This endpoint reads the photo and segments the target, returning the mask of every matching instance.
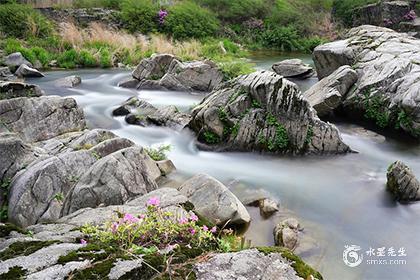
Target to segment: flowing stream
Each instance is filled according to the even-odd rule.
[[[173,148],[168,157],[174,162],[180,175],[187,177],[199,173],[206,173],[227,184],[234,180],[239,181],[250,188],[261,188],[267,190],[279,200],[282,207],[289,209],[297,216],[305,228],[305,232],[319,242],[313,254],[304,254],[303,258],[321,272],[326,279],[420,279],[420,234],[420,203],[407,205],[396,204],[385,191],[386,175],[387,168],[395,159],[404,160],[420,178],[420,146],[386,138],[364,130],[357,126],[343,123],[336,123],[346,143],[359,153],[342,156],[308,157],[277,157],[265,156],[253,153],[219,153],[199,151],[195,146],[192,134],[187,131],[177,132],[167,128],[131,126],[125,123],[124,118],[114,118],[111,114],[112,110],[129,97],[137,96],[156,106],[175,105],[182,110],[187,110],[201,101],[204,96],[178,92],[148,91],[138,91],[118,88],[116,83],[130,76],[130,72],[123,70],[103,70],[95,69],[89,70],[47,72],[45,78],[28,81],[40,85],[48,95],[69,96],[75,98],[84,111],[90,128],[98,128],[109,129],[118,135],[132,140],[140,145],[147,146],[163,143],[171,144]],[[406,250],[407,257],[400,257],[407,263],[398,265],[362,264],[354,269],[343,264],[343,255],[344,245],[360,245],[364,252],[371,248],[392,247],[397,250],[403,246]],[[274,221],[261,219],[256,208],[248,208],[254,220],[245,236],[252,241],[251,245],[273,245],[272,231],[274,226]],[[274,62],[290,57],[298,57],[312,64],[310,56],[291,54],[285,56],[269,53],[263,54],[255,54],[252,58],[258,69],[269,69]],[[73,89],[56,88],[54,80],[73,74],[81,75],[83,81],[81,85]],[[316,77],[303,81],[295,81],[303,91],[316,82]],[[369,258],[365,253],[365,259]]]

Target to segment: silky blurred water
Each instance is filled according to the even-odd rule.
[[[381,137],[372,137],[360,132],[357,126],[337,123],[346,143],[360,153],[341,156],[319,157],[272,157],[249,153],[217,153],[200,151],[195,147],[192,134],[188,131],[178,132],[166,128],[152,127],[145,128],[126,124],[123,118],[112,118],[111,113],[114,108],[130,97],[137,96],[157,106],[175,105],[184,111],[198,103],[204,96],[181,92],[139,91],[117,88],[117,83],[130,75],[129,71],[117,70],[94,70],[47,72],[45,78],[29,80],[43,87],[47,94],[74,97],[84,110],[90,128],[100,128],[109,129],[120,136],[128,138],[141,145],[147,146],[163,143],[171,144],[173,148],[169,155],[178,169],[178,173],[184,176],[191,176],[198,173],[207,173],[226,183],[236,180],[248,185],[265,189],[278,198],[282,206],[291,210],[302,220],[306,231],[319,241],[318,255],[314,256],[302,256],[323,273],[325,279],[420,279],[420,272],[418,268],[420,264],[420,224],[418,220],[420,212],[420,204],[402,205],[395,203],[385,191],[386,170],[390,163],[398,159],[404,160],[420,178],[420,147],[416,145],[408,145],[392,139],[381,141]],[[360,245],[365,252],[370,247],[405,247],[407,251],[406,265],[370,265],[363,263],[355,268],[347,267],[343,262],[342,257],[344,246],[353,244]],[[253,245],[272,245],[272,222],[268,220],[255,219],[245,236],[252,240]],[[80,75],[83,81],[81,85],[73,89],[57,88],[54,84],[55,80],[72,74]],[[259,69],[269,69],[273,63],[287,56],[277,54],[261,55],[256,54],[253,60]],[[304,81],[296,81],[304,90],[317,81],[316,78]],[[250,209],[253,218],[258,216],[257,209]],[[302,56],[309,63],[310,57]]]

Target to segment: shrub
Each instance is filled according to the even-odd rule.
[[[73,7],[78,8],[87,8],[102,7],[107,8],[118,9],[120,1],[118,0],[75,0],[73,4]]]
[[[98,63],[94,56],[87,50],[84,49],[79,52],[78,63],[79,64],[85,67],[97,67],[98,65]]]
[[[157,30],[158,26],[157,21],[157,16],[159,8],[152,0],[123,0],[121,3],[121,18],[124,24],[125,28],[132,32],[140,32],[146,34]]]
[[[214,11],[221,20],[231,22],[241,22],[248,19],[253,18],[262,18],[267,10],[265,2],[262,0],[200,0],[199,2],[203,5]]]
[[[108,48],[102,48],[99,53],[100,55],[99,62],[100,66],[104,68],[108,68],[112,66],[112,59],[111,54]]]
[[[216,17],[209,10],[205,9],[190,1],[186,1],[171,7],[162,28],[168,34],[172,36],[176,39],[199,38],[205,38],[214,35],[219,28],[219,23]]]
[[[155,148],[145,148],[145,150],[150,157],[154,160],[157,161],[166,160],[167,158],[167,151],[168,153],[171,149],[171,146],[169,145],[160,145],[159,147]]]
[[[354,9],[365,5],[378,2],[377,0],[334,0],[333,4],[333,8],[334,16],[338,19],[342,21],[345,25],[350,26],[352,25],[352,16],[354,12]]]
[[[45,37],[49,36],[52,32],[52,24],[43,16],[37,11],[28,6],[24,5],[14,4],[2,4],[0,7],[0,31],[5,34],[9,36],[20,38],[32,37]]]
[[[75,68],[78,60],[78,53],[73,49],[63,52],[61,55],[59,55],[57,60],[59,67],[70,69],[71,68]]]
[[[266,47],[283,51],[291,51],[302,50],[302,46],[299,44],[300,37],[297,31],[293,26],[289,26],[285,27],[280,26],[278,27],[269,27],[262,35],[263,45]]]
[[[236,77],[240,75],[249,74],[255,71],[254,66],[253,68],[254,65],[246,61],[242,60],[235,60],[233,61],[219,62],[218,65],[222,72],[226,81]]]
[[[48,51],[43,48],[39,47],[34,47],[29,50],[34,54],[34,55],[36,58],[44,67],[47,66],[51,59],[51,55]]]

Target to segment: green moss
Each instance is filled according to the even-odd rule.
[[[312,139],[314,135],[313,126],[309,126],[307,132],[307,133],[304,144],[307,146],[312,142]]]
[[[0,260],[4,261],[5,260],[19,256],[26,256],[31,254],[43,248],[51,245],[57,243],[57,241],[31,241],[27,242],[16,242],[12,244],[5,250],[1,252],[0,253]]]
[[[292,253],[292,252],[285,248],[279,247],[257,247],[256,249],[262,253],[266,255],[273,253],[279,253],[285,258],[293,262],[291,266],[294,268],[298,276],[302,277],[304,279],[308,279],[311,275],[318,279],[322,280],[323,279],[322,275],[307,264],[299,257]]]
[[[107,277],[110,272],[110,271],[114,265],[115,260],[114,258],[110,258],[96,263],[92,266],[83,270],[79,270],[75,272],[75,273],[71,275],[71,279],[81,279],[85,280],[90,279],[99,279],[97,280],[107,279]]]
[[[0,274],[0,279],[14,280],[15,279],[23,279],[27,271],[18,266],[15,266],[8,269],[10,270],[6,273]]]
[[[289,137],[286,129],[283,125],[279,123],[276,117],[270,113],[268,113],[266,119],[266,123],[270,126],[274,126],[276,131],[274,139],[267,139],[264,141],[260,140],[262,139],[258,139],[259,144],[265,143],[269,151],[279,151],[287,149],[289,145]],[[260,138],[262,134],[260,134],[259,137]]]
[[[24,234],[25,234],[29,233],[27,231],[20,228],[13,224],[7,223],[3,225],[0,225],[0,238],[9,236],[11,232],[15,231],[16,232]]]
[[[390,115],[387,111],[386,100],[379,95],[371,96],[372,89],[368,89],[363,93],[364,97],[363,105],[364,103],[365,112],[364,117],[375,122],[375,124],[381,128],[385,128],[389,125]]]
[[[205,131],[203,134],[204,140],[206,143],[211,145],[216,144],[220,142],[220,137],[216,134],[213,132],[209,131]]]
[[[103,260],[115,252],[115,250],[111,247],[107,245],[108,246],[101,246],[97,244],[96,244],[91,243],[86,246],[77,250],[78,251],[73,251],[64,256],[62,256],[58,259],[57,263],[60,264],[64,264],[73,261],[87,260],[86,259],[90,260],[94,262]]]

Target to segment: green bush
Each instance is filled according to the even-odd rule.
[[[254,65],[246,61],[240,60],[235,60],[237,61],[220,62],[218,65],[222,72],[224,76],[224,80],[229,80],[238,76],[251,73],[255,71],[254,66],[253,68]]]
[[[352,16],[354,12],[354,9],[365,5],[378,2],[377,0],[334,0],[333,5],[334,16],[338,19],[342,21],[345,25],[350,26],[352,25]]]
[[[73,4],[73,7],[76,8],[89,8],[102,7],[107,8],[118,9],[120,1],[118,0],[75,0]]]
[[[98,65],[98,63],[94,56],[87,50],[81,50],[79,53],[78,62],[81,66],[88,67],[97,67]]]
[[[108,48],[104,48],[100,50],[100,54],[99,63],[102,68],[107,68],[112,67],[112,59],[111,54]]]
[[[68,50],[59,55],[57,60],[59,67],[65,68],[68,69],[75,68],[78,60],[78,53],[73,49],[69,50]]]
[[[262,35],[262,43],[265,47],[278,50],[285,51],[291,51],[302,50],[302,47],[299,41],[301,37],[297,31],[293,26],[288,26],[286,27],[281,26],[277,27],[269,27]]]
[[[208,10],[190,1],[186,1],[171,7],[163,25],[163,30],[175,39],[204,38],[214,35],[219,28],[219,23],[216,17]]]
[[[199,3],[215,12],[220,19],[224,21],[233,22],[241,22],[248,19],[255,18],[262,18],[267,11],[267,3],[262,0],[199,0]]]
[[[157,30],[158,26],[157,15],[158,15],[159,7],[151,0],[123,0],[121,3],[121,18],[125,27],[132,32],[140,32],[146,34]]]
[[[0,7],[0,31],[4,34],[8,36],[19,38],[36,37],[46,37],[50,35],[53,31],[52,24],[43,16],[37,11],[28,6],[24,5],[16,4],[2,4]]]
[[[160,145],[159,147],[155,148],[149,147],[151,148],[145,148],[145,150],[147,153],[153,160],[158,161],[166,160],[167,158],[167,151],[168,153],[171,149],[171,146],[169,145]]]
[[[45,67],[47,66],[51,59],[51,55],[48,51],[43,48],[39,47],[34,47],[29,49],[34,55],[39,62]]]

